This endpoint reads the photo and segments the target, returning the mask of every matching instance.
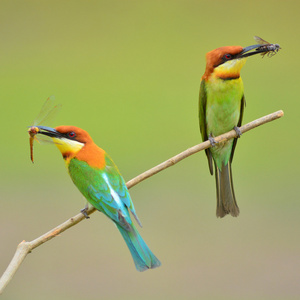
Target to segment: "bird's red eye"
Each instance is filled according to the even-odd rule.
[[[227,61],[228,60],[232,58],[232,55],[230,54],[225,54],[224,57]]]
[[[72,131],[68,133],[68,136],[71,138],[75,138],[76,137],[76,133],[73,131]]]

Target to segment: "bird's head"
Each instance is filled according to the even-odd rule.
[[[269,50],[261,45],[257,44],[243,48],[242,46],[231,46],[221,47],[211,51],[206,54],[206,70],[201,79],[208,80],[212,75],[222,79],[236,79],[240,77],[240,72],[246,61],[246,57],[261,53],[268,52]]]
[[[47,127],[43,126],[36,126],[37,134],[45,135],[51,137],[54,142],[62,154],[64,158],[68,157],[72,157],[76,155],[85,145],[93,143],[93,141],[89,134],[84,130],[80,128],[73,126],[61,126],[54,128]]]

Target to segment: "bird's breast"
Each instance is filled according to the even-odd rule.
[[[93,143],[89,143],[91,144],[87,144],[76,154],[75,158],[81,161],[85,161],[89,166],[99,169],[104,169],[106,165],[105,159],[106,155],[105,151]]]
[[[243,84],[241,78],[229,80],[224,80],[217,78],[213,78],[207,85],[207,96],[206,113],[207,133],[212,135],[217,136],[233,129],[234,125],[236,127],[240,116],[241,102],[243,95]]]

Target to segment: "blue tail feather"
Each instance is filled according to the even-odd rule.
[[[136,267],[137,271],[144,271],[148,269],[159,267],[161,263],[151,251],[142,238],[133,224],[131,224],[132,228],[132,231],[128,231],[119,225],[117,223],[116,225],[123,237],[130,251]]]

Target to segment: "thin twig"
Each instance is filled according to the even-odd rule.
[[[29,253],[34,249],[44,243],[50,240],[71,227],[85,219],[84,214],[79,213],[50,231],[30,242],[22,241],[18,246],[14,256],[9,265],[3,274],[0,280],[0,294],[1,294],[16,272],[27,255]],[[149,170],[128,181],[126,184],[129,189],[137,184],[169,167],[174,165],[184,159],[198,152],[211,147],[211,144],[208,140],[184,151]],[[282,110],[280,110],[251,122],[239,128],[242,133],[244,133],[254,128],[282,117],[284,114]],[[222,142],[237,137],[237,134],[235,130],[231,130],[231,131],[214,138],[217,143]],[[90,207],[86,213],[89,215],[96,211],[95,207]]]
[[[162,163],[150,169],[127,182],[127,187],[130,188],[135,185],[148,178],[169,167],[170,167],[184,159],[198,152],[206,149],[212,146],[211,145],[210,141],[205,141],[186,150],[182,152]],[[279,118],[283,116],[284,114],[282,110],[281,110],[265,116],[244,125],[239,128],[242,133],[244,133],[254,128]],[[237,134],[235,130],[232,130],[213,139],[218,143],[237,137]]]

